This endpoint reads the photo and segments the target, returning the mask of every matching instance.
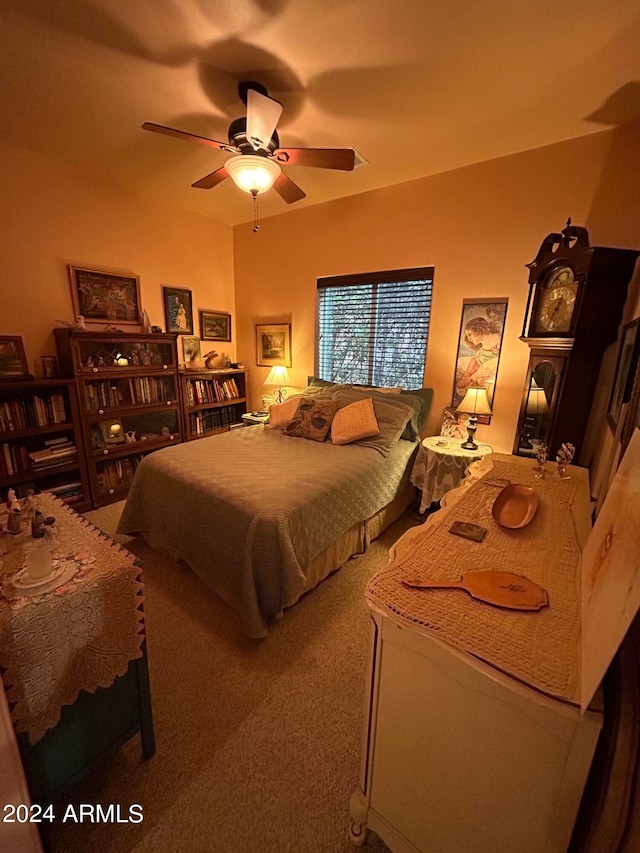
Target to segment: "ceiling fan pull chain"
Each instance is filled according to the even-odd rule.
[[[254,212],[254,225],[253,230],[254,234],[260,230],[260,226],[258,220],[258,201],[257,199],[258,193],[256,190],[252,190],[251,193],[253,198]]]

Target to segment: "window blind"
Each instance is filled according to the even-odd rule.
[[[429,267],[318,279],[318,373],[321,378],[335,382],[377,385],[384,387],[399,386],[405,388],[422,387],[430,316],[434,268]]]

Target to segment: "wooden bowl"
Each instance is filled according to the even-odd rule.
[[[502,490],[493,503],[492,512],[493,518],[500,526],[511,529],[521,528],[530,523],[536,512],[538,505],[538,496],[532,487],[511,483]]]

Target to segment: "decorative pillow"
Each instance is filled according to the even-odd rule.
[[[323,399],[301,396],[294,418],[284,428],[285,435],[302,437],[317,441],[324,441],[329,431],[333,419],[338,407],[337,401],[330,399]]]
[[[361,439],[354,443],[376,449],[384,456],[388,456],[392,449],[397,443],[414,412],[413,408],[395,399],[398,395],[389,395],[377,394],[371,397],[379,430],[377,435]],[[362,399],[362,392],[352,389],[334,392],[333,397],[340,409]]]
[[[331,427],[331,441],[337,445],[342,445],[377,435],[380,431],[374,410],[373,400],[369,397],[363,400],[358,400],[339,409],[335,415]]]
[[[272,404],[269,410],[269,423],[265,425],[268,429],[280,429],[286,426],[293,418],[297,410],[301,397],[296,395],[289,398],[283,402],[278,404]]]

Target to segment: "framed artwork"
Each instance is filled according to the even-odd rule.
[[[168,332],[186,335],[194,335],[192,300],[192,295],[191,290],[168,286],[163,286],[163,297],[166,326],[166,331]]]
[[[122,443],[124,443],[126,439],[122,421],[118,419],[111,419],[113,420],[100,421],[99,425],[102,435],[102,439],[105,446]]]
[[[202,341],[218,341],[231,342],[231,314],[203,309],[199,310],[200,330],[200,336]]]
[[[139,279],[136,275],[105,270],[92,270],[70,265],[69,269],[72,297],[76,320],[81,316],[88,322],[110,322],[122,324],[141,324],[141,315],[139,285]]]
[[[200,337],[185,336],[182,338],[183,360],[186,365],[194,365],[199,364],[201,357]]]
[[[504,331],[508,301],[505,297],[487,300],[463,300],[463,304],[456,360],[454,384],[451,406],[455,408],[459,405],[469,387],[486,388],[490,404],[492,404]],[[490,423],[490,415],[479,415],[477,419],[479,423]]]
[[[469,414],[458,412],[452,407],[447,407],[444,411],[440,434],[444,437],[466,440],[468,436],[467,426],[469,421]]]
[[[640,317],[624,326],[620,348],[617,359],[617,365],[607,413],[607,419],[610,426],[615,433],[623,404],[630,401],[633,383],[640,354],[640,336],[638,332],[640,325]]]
[[[12,379],[31,378],[28,372],[27,362],[21,336],[0,336],[0,379]]]
[[[280,366],[291,367],[291,324],[270,324],[268,325],[256,325],[256,357],[258,366]]]
[[[41,356],[42,370],[42,374],[44,378],[57,378],[59,374],[58,364],[56,356]]]

